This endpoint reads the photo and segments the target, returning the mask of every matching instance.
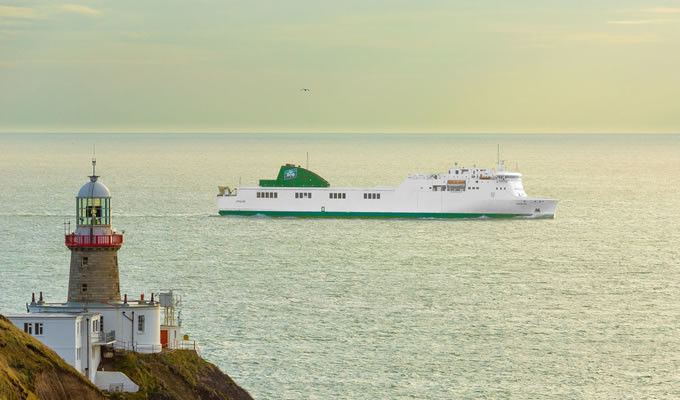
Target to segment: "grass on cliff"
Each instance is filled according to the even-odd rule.
[[[198,399],[219,399],[252,400],[251,396],[228,376],[220,371],[218,367],[204,360],[192,350],[177,350],[167,352],[151,354],[138,354],[129,352],[121,356],[116,356],[107,370],[121,371],[139,386],[139,391],[135,393],[129,393],[111,394],[110,397],[116,399]]]

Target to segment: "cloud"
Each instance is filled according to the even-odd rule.
[[[0,18],[9,19],[38,20],[54,16],[57,13],[66,13],[83,15],[88,16],[95,16],[101,13],[99,11],[86,6],[73,4],[65,4],[57,6],[20,7],[0,6]]]
[[[655,8],[651,8],[643,9],[642,11],[647,13],[666,14],[679,14],[680,12],[680,8],[657,7],[656,7]]]
[[[34,8],[26,7],[20,7],[0,6],[0,17],[14,18],[31,19],[39,19],[44,18],[44,14],[38,10]]]
[[[658,19],[656,20],[619,20],[607,21],[608,24],[627,25],[637,25],[658,24],[662,24],[668,22],[668,20],[662,20]]]
[[[99,11],[86,6],[73,4],[65,4],[60,6],[60,9],[65,12],[73,13],[77,14],[94,16],[100,14]]]
[[[574,42],[593,42],[607,44],[634,44],[658,42],[659,38],[655,35],[651,34],[633,35],[602,33],[595,32],[593,33],[581,33],[565,35],[562,39],[565,41]]]

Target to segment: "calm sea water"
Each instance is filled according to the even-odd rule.
[[[63,244],[63,220],[74,220],[75,195],[91,171],[92,144],[96,144],[98,174],[113,194],[114,224],[126,233],[126,242],[119,254],[122,291],[133,294],[173,288],[183,295],[183,328],[200,343],[203,354],[259,399],[540,398],[680,398],[680,136],[676,135],[174,135],[0,134],[0,312],[22,312],[31,292],[44,291],[48,301],[65,301],[70,254]],[[527,194],[560,199],[555,220],[317,220],[216,217],[217,185],[253,185],[261,178],[273,178],[282,162],[305,163],[309,151],[311,168],[337,186],[398,185],[409,172],[443,172],[454,163],[491,167],[495,164],[497,143],[508,166],[520,168]]]

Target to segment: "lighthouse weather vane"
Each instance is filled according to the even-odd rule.
[[[93,151],[92,166],[93,170],[91,178],[91,181],[96,181],[98,177],[95,172],[96,166],[96,145],[93,144]]]

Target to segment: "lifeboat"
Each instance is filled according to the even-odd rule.
[[[492,178],[489,176],[484,176],[480,175],[479,178],[480,179],[485,180],[489,180]]]
[[[466,181],[464,180],[448,180],[447,184],[448,183],[450,185],[465,185]]]

